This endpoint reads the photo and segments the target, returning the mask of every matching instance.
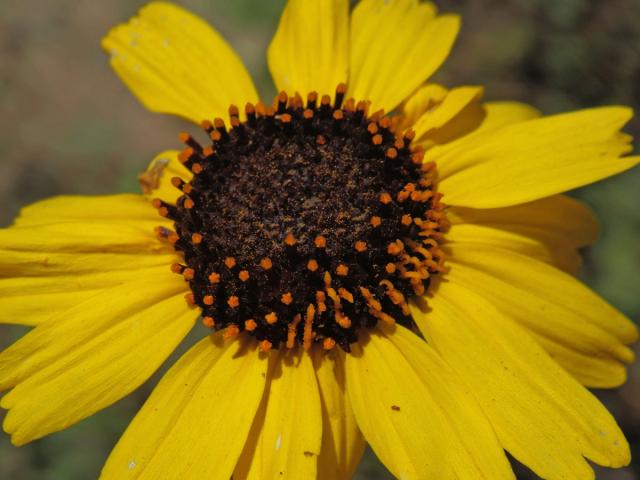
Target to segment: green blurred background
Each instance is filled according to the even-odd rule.
[[[101,36],[112,26],[129,18],[146,2],[139,0],[105,0],[98,2],[74,0],[1,0],[0,5],[0,221],[0,226],[8,225],[22,205],[56,194],[97,194],[137,190],[136,176],[159,150],[178,147],[176,133],[187,127],[179,120],[146,112],[112,73],[99,45]],[[452,56],[436,79],[446,85],[485,84],[489,100],[514,99],[534,104],[547,113],[608,104],[640,105],[640,0],[445,0],[438,2],[441,10],[462,13],[464,27]],[[598,246],[586,253],[584,280],[637,322],[640,317],[640,168],[625,175],[574,193],[592,206],[602,218],[603,234]],[[11,446],[6,435],[0,435],[0,479],[95,479],[107,454],[157,380],[157,375],[136,393],[73,428],[19,449]],[[186,0],[181,3],[210,21],[241,54],[264,96],[273,94],[264,55],[285,0]],[[636,457],[640,456],[640,366],[631,367],[628,384],[616,391],[598,392],[626,431]],[[391,477],[368,451],[357,478],[383,479]],[[639,458],[632,467],[618,471],[598,471],[598,478],[621,480],[640,478]],[[1,326],[0,346],[5,346],[24,332],[19,328]],[[640,119],[629,125],[629,132],[640,138]],[[536,478],[518,466],[520,479]]]

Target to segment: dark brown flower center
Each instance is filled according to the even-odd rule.
[[[177,251],[184,255],[184,264],[172,266],[175,272],[183,275],[193,291],[187,298],[202,309],[205,324],[215,329],[226,328],[228,338],[244,331],[257,338],[262,349],[319,344],[328,350],[338,345],[348,352],[361,328],[371,328],[379,321],[412,324],[407,298],[424,292],[432,275],[442,270],[443,256],[437,244],[444,218],[439,195],[432,191],[433,166],[422,164],[423,154],[411,149],[412,131],[399,135],[393,129],[394,120],[379,113],[368,115],[366,102],[344,101],[345,85],[339,85],[334,99],[311,93],[306,100],[281,93],[271,107],[246,105],[246,122],[240,122],[238,108],[230,107],[231,129],[220,119],[202,124],[213,143],[205,149],[189,135],[182,136],[188,147],[179,158],[194,174],[191,181],[175,178],[172,183],[184,193],[175,205],[154,201],[161,214],[175,221],[176,235],[170,235]]]

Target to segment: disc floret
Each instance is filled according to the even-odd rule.
[[[424,164],[421,150],[412,148],[413,132],[396,133],[393,119],[379,111],[368,115],[368,103],[345,98],[346,85],[339,85],[333,98],[313,92],[305,98],[279,93],[272,106],[246,104],[242,122],[238,107],[229,107],[230,129],[221,118],[201,123],[210,143],[204,147],[189,134],[180,134],[186,146],[178,158],[193,174],[192,179],[174,178],[171,183],[183,193],[174,205],[158,200],[153,201],[160,214],[175,222],[175,232],[162,233],[184,257],[184,263],[172,265],[173,272],[182,275],[192,289],[186,300],[202,309],[205,326],[225,330],[227,339],[244,332],[257,338],[261,350],[302,345],[308,350],[314,343],[329,351],[337,345],[348,352],[362,328],[371,328],[378,322],[412,324],[407,298],[424,293],[433,275],[443,271],[444,256],[438,245],[446,223],[441,196],[433,190],[434,164]]]

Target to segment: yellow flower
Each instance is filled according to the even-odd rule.
[[[629,108],[608,107],[542,118],[535,109],[518,103],[483,103],[481,87],[446,88],[426,82],[447,57],[460,25],[456,15],[438,15],[433,4],[407,0],[361,0],[350,14],[348,0],[289,0],[267,56],[279,95],[272,106],[261,103],[245,67],[223,39],[203,21],[170,3],[153,3],[103,39],[115,72],[150,110],[183,116],[203,126],[209,138],[206,145],[183,133],[186,150],[159,154],[141,180],[146,195],[53,198],[25,208],[11,227],[0,231],[0,302],[4,322],[36,327],[0,355],[1,406],[9,410],[3,426],[18,446],[72,425],[127,395],[150,377],[191,330],[198,316],[216,332],[202,339],[169,370],[119,441],[103,469],[102,478],[349,478],[368,443],[396,478],[514,478],[505,450],[545,479],[592,479],[590,462],[615,468],[629,463],[629,446],[612,417],[586,388],[622,385],[638,332],[632,323],[573,277],[581,262],[577,250],[596,241],[598,226],[589,209],[561,193],[637,166],[640,157],[628,157],[630,138],[619,131],[632,116]]]

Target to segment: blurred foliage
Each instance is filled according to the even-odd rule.
[[[55,194],[95,194],[137,190],[136,175],[159,150],[177,146],[176,133],[186,127],[179,120],[145,112],[112,73],[99,46],[101,36],[112,26],[129,18],[145,2],[138,0],[77,1],[3,0],[0,4],[0,198],[0,225],[7,225],[22,205]],[[463,14],[463,31],[451,58],[435,79],[447,85],[485,84],[487,99],[513,99],[530,103],[549,113],[605,104],[640,106],[640,0],[441,0],[440,9]],[[584,281],[637,321],[640,316],[640,192],[640,169],[575,193],[594,208],[602,219],[603,233],[600,243],[586,254]],[[160,372],[141,389],[105,411],[68,430],[19,449],[11,447],[5,434],[0,437],[0,479],[95,479],[108,452],[158,379]],[[240,53],[265,97],[273,93],[265,60],[266,48],[285,0],[186,0],[181,3],[209,20]],[[635,458],[640,457],[640,368],[634,366],[627,386],[601,395],[621,423],[634,447]],[[367,454],[358,473],[358,479],[391,478],[371,453]],[[640,478],[638,463],[626,470],[599,472],[597,478],[623,480]],[[23,332],[19,328],[0,327],[0,345],[7,345]],[[635,119],[628,132],[640,137],[640,120]],[[520,479],[535,478],[522,469]]]

